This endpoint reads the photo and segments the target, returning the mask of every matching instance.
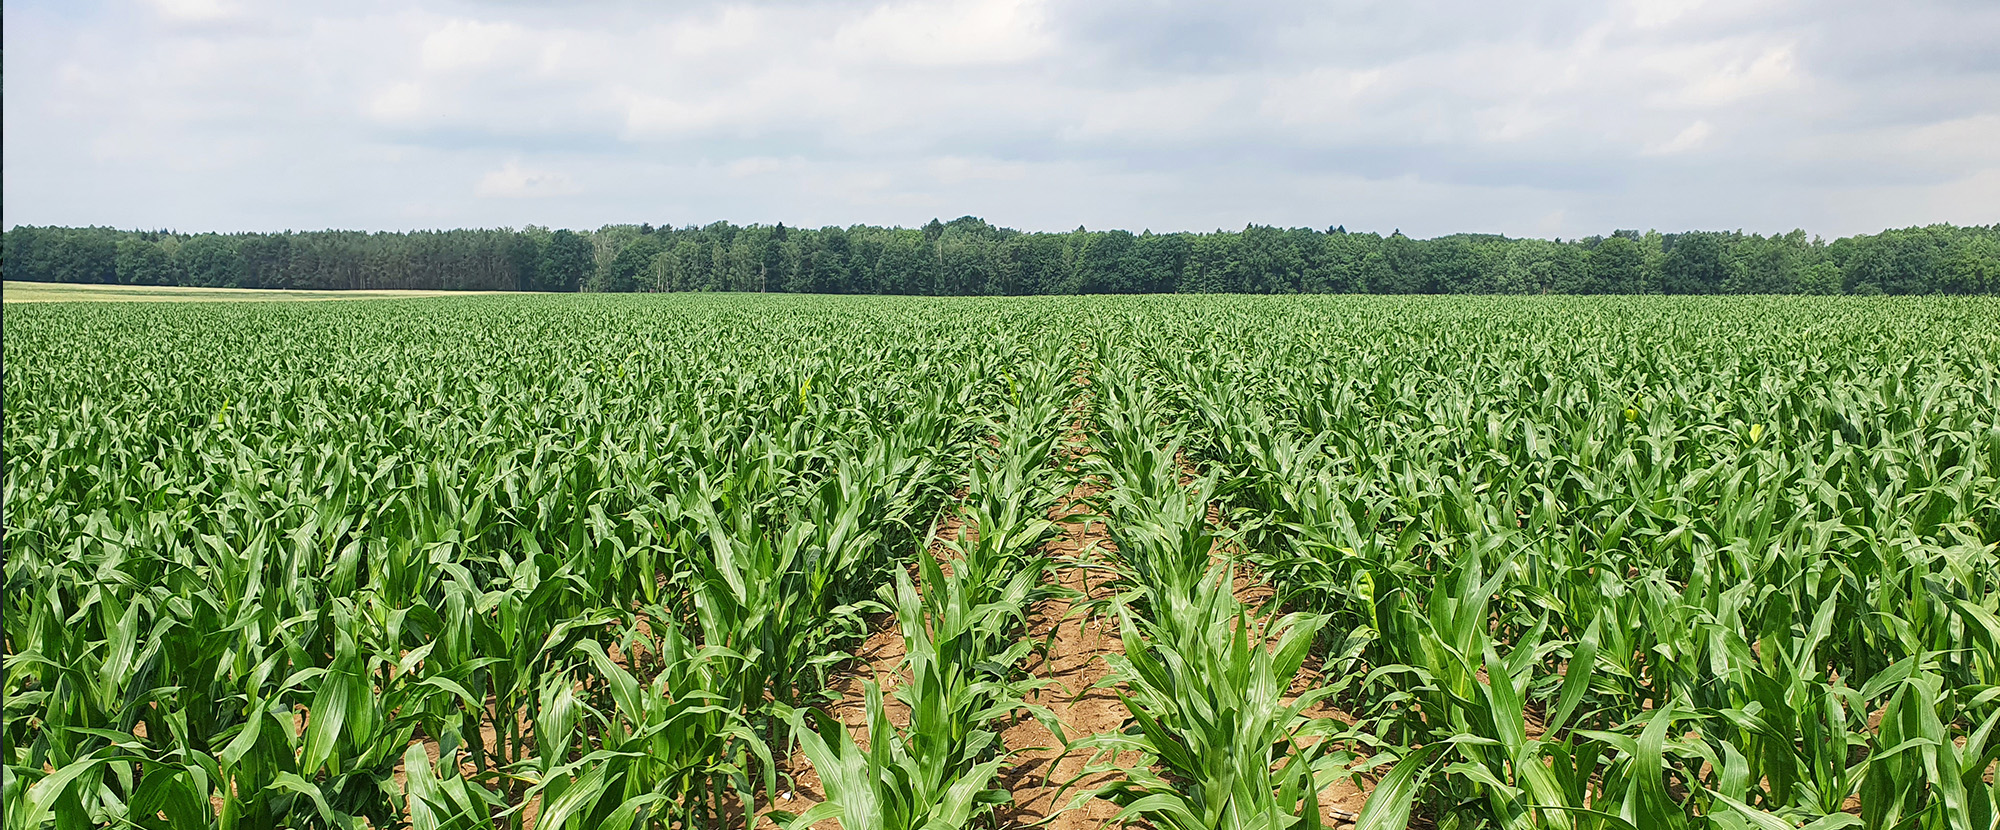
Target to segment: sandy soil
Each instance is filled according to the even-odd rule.
[[[1111,622],[1073,615],[1074,601],[1059,598],[1043,601],[1030,611],[1027,638],[1049,642],[1048,651],[1028,667],[1033,675],[1053,682],[1034,693],[1029,702],[1049,708],[1071,744],[1090,735],[1122,729],[1127,715],[1113,688],[1093,688],[1110,673],[1104,655],[1122,653],[1122,644]],[[1027,719],[1003,731],[1002,740],[1019,760],[1001,774],[1002,785],[1013,793],[1015,802],[1000,809],[1001,827],[1034,827],[1058,812],[1077,795],[1112,779],[1109,773],[1078,779],[1089,760],[1086,751],[1064,752],[1061,741],[1038,721]],[[1110,572],[1093,567],[1096,558],[1111,547],[1101,522],[1075,519],[1089,512],[1088,501],[1099,492],[1095,485],[1080,481],[1053,511],[1051,518],[1069,521],[1062,536],[1049,542],[1048,553],[1058,560],[1054,581],[1090,600],[1109,595]],[[1092,800],[1044,825],[1055,830],[1081,830],[1108,826],[1118,807],[1108,802]],[[1079,438],[1070,444],[1071,452],[1087,451]]]

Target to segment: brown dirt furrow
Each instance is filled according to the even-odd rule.
[[[1072,744],[1086,736],[1122,729],[1127,714],[1113,689],[1095,688],[1109,673],[1106,654],[1123,654],[1114,623],[1072,615],[1076,602],[1062,597],[1039,602],[1029,613],[1027,638],[1050,643],[1047,652],[1029,667],[1032,675],[1052,682],[1031,695],[1028,702],[1048,708]],[[1118,810],[1115,804],[1093,800],[1072,811],[1061,812],[1073,798],[1112,779],[1108,772],[1078,779],[1091,758],[1084,750],[1065,752],[1061,741],[1037,720],[1026,719],[1002,731],[1003,742],[1015,754],[1016,762],[1001,773],[1001,786],[1013,793],[1014,803],[1001,808],[1001,827],[1044,826],[1058,830],[1107,827]],[[1099,553],[1111,547],[1103,525],[1094,521],[1074,521],[1045,548],[1059,562],[1052,580],[1090,600],[1109,595],[1110,573],[1091,567]],[[1058,505],[1051,517],[1062,521],[1085,513],[1098,488],[1081,482]]]
[[[1000,737],[1016,761],[1000,773],[1000,785],[1013,795],[1013,803],[999,808],[1001,828],[1044,827],[1061,830],[1110,827],[1118,811],[1116,804],[1094,799],[1064,811],[1078,796],[1113,780],[1113,773],[1082,774],[1093,760],[1088,750],[1064,750],[1063,739],[1073,744],[1089,736],[1122,729],[1128,716],[1114,689],[1097,687],[1111,673],[1105,655],[1124,653],[1115,623],[1075,613],[1078,600],[1060,596],[1037,603],[1029,612],[1027,638],[1048,644],[1045,652],[1031,658],[1030,673],[1049,682],[1028,698],[1030,703],[1048,708],[1064,734],[1061,739],[1035,719],[1025,719],[1003,730]],[[1062,535],[1046,543],[1045,550],[1056,565],[1050,579],[1089,601],[1109,596],[1112,574],[1099,566],[1102,554],[1115,549],[1102,522],[1087,518],[1102,486],[1082,478],[1051,511],[1050,518],[1064,523]],[[1074,378],[1077,396],[1071,407],[1072,420],[1060,452],[1073,471],[1076,459],[1091,452],[1085,425],[1092,381],[1087,367],[1080,366]]]
[[[1358,786],[1351,777],[1344,776],[1323,787],[1318,796],[1322,822],[1330,827],[1335,823],[1351,824],[1361,813],[1373,788],[1373,781],[1365,782],[1365,786]],[[1284,699],[1288,702],[1323,685],[1324,679],[1313,657],[1301,670],[1290,686]],[[1353,724],[1357,718],[1347,712],[1320,701],[1307,708],[1304,714],[1315,719],[1332,719],[1347,725]]]

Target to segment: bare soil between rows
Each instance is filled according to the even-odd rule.
[[[1123,653],[1121,639],[1108,621],[1074,613],[1077,600],[1057,598],[1038,603],[1029,614],[1027,638],[1050,643],[1046,651],[1031,659],[1030,673],[1050,683],[1035,692],[1027,702],[1048,708],[1071,744],[1091,735],[1120,730],[1128,715],[1114,688],[1097,687],[1111,672],[1104,656]],[[1047,826],[1053,830],[1080,830],[1110,826],[1118,806],[1095,798],[1064,813],[1065,804],[1114,778],[1111,772],[1082,776],[1091,758],[1084,750],[1064,751],[1064,742],[1037,721],[1029,718],[1001,732],[1002,741],[1018,760],[1001,774],[1000,783],[1013,794],[1014,803],[1000,807],[1001,827]],[[1053,580],[1087,601],[1107,597],[1111,575],[1093,560],[1111,546],[1103,523],[1089,519],[1090,502],[1101,490],[1091,482],[1079,482],[1056,507],[1050,518],[1066,522],[1062,535],[1047,544],[1047,551],[1058,564]],[[1087,451],[1079,440],[1068,448],[1074,452]]]

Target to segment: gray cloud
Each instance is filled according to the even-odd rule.
[[[44,1],[5,5],[5,222],[246,229],[737,221],[909,224],[971,212],[1017,228],[1211,229],[1254,222],[1444,233],[1464,230],[1569,237],[1621,227],[1787,229],[1843,234],[1932,221],[2000,222],[2000,6],[1966,0],[1883,4],[1848,0],[1642,0],[1497,4],[1458,1],[1220,4],[1158,0],[981,0],[674,4],[462,2],[253,3],[248,0],[156,0],[94,4]]]

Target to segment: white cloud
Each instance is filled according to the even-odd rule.
[[[1746,19],[1755,19],[1787,6],[1813,11],[1808,3],[1802,3],[1797,0],[1627,0],[1624,18],[1635,28],[1641,30],[1669,30],[1682,26],[1694,30],[1707,29],[1714,31]]]
[[[1043,4],[1034,0],[957,0],[953,2],[910,2],[877,6],[865,16],[840,28],[832,42],[842,56],[861,61],[886,61],[925,66],[947,66],[1012,63],[1031,59],[1046,52],[1054,45],[1043,29]]]
[[[1323,67],[1308,70],[1295,76],[1274,78],[1265,82],[1266,91],[1259,103],[1259,112],[1284,124],[1308,124],[1341,121],[1359,116],[1365,95],[1384,81],[1385,70],[1381,67],[1362,69]]]
[[[421,63],[425,69],[448,70],[476,68],[489,65],[509,53],[522,54],[530,50],[531,39],[524,28],[510,23],[488,23],[464,20],[452,20],[425,38],[421,48]]]
[[[239,10],[232,4],[223,0],[150,0],[151,4],[162,16],[173,20],[197,22],[207,22],[227,19],[235,15]]]
[[[1017,181],[1026,177],[1029,168],[1025,163],[1000,161],[989,158],[972,158],[947,156],[932,159],[927,163],[930,173],[938,183],[948,185],[978,180]]]
[[[1645,147],[1644,154],[1656,156],[1683,153],[1701,146],[1714,131],[1707,120],[1696,120],[1670,139],[1650,144]]]
[[[670,135],[698,130],[713,126],[721,122],[722,108],[701,103],[691,103],[658,96],[641,94],[633,97],[626,107],[627,134],[633,136]]]
[[[477,196],[484,198],[538,198],[573,195],[583,192],[570,176],[557,172],[527,168],[516,160],[510,160],[502,166],[485,174],[478,182],[474,191]]]
[[[1803,83],[1796,70],[1796,47],[1789,43],[1758,48],[1750,55],[1746,47],[1733,44],[1704,44],[1663,54],[1650,62],[1663,73],[1682,80],[1680,88],[1673,93],[1675,102],[1706,108],[1751,98],[1795,90]]]
[[[724,167],[728,175],[734,178],[742,178],[765,175],[788,170],[796,170],[804,166],[803,160],[798,158],[746,157],[729,162]]]
[[[752,6],[728,6],[712,17],[695,17],[652,28],[642,36],[658,51],[657,57],[668,57],[682,60],[726,56],[768,45],[774,33],[784,31],[786,12],[773,12]]]
[[[367,105],[368,112],[375,117],[387,121],[405,121],[421,115],[424,110],[424,96],[421,88],[416,82],[402,81],[391,85],[374,96]]]
[[[1110,90],[1094,94],[1080,110],[1078,121],[1066,134],[1079,137],[1120,139],[1140,143],[1149,143],[1197,134],[1229,131],[1241,125],[1237,120],[1221,118],[1222,114],[1244,98],[1235,78],[1186,80],[1162,85]]]
[[[1908,130],[1905,137],[1897,143],[1910,154],[1960,162],[1975,161],[1987,165],[2000,165],[2000,113],[1985,114],[1924,125]]]

